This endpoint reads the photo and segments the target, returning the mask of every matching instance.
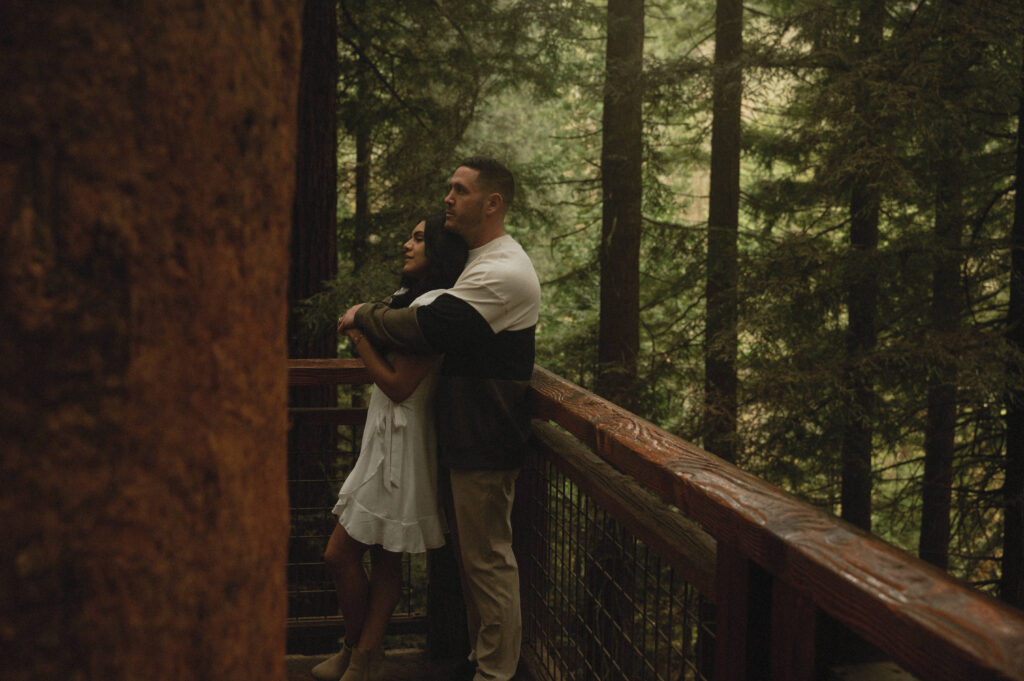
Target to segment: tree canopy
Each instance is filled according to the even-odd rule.
[[[507,161],[522,188],[508,223],[536,263],[544,289],[537,362],[590,389],[600,385],[602,288],[620,283],[601,279],[602,222],[607,180],[639,179],[642,188],[636,307],[638,344],[628,403],[637,413],[698,444],[713,431],[705,430],[705,356],[714,341],[708,297],[722,277],[720,250],[709,242],[713,167],[738,153],[739,183],[735,235],[735,302],[733,455],[738,464],[986,588],[996,588],[1005,551],[1020,556],[1020,528],[1002,533],[1006,508],[1020,508],[1021,482],[1006,434],[1018,418],[1024,356],[1010,297],[1021,264],[1019,186],[1024,10],[1018,1],[760,0],[743,4],[733,81],[722,80],[725,58],[716,55],[716,14],[729,3],[691,0],[644,2],[640,103],[639,178],[620,178],[604,153],[609,131],[606,61],[607,5],[580,0],[511,0],[499,3],[339,1],[339,274],[313,302],[310,323],[328,324],[346,304],[385,296],[395,284],[402,236],[423,212],[440,207],[447,178],[460,157],[483,152]],[[726,82],[739,89],[739,129],[722,125],[715,93]],[[712,146],[713,130],[722,129],[726,143]]]

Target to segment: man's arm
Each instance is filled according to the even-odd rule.
[[[353,347],[362,359],[376,386],[380,389],[394,402],[402,402],[412,394],[437,361],[437,356],[400,354],[394,355],[393,365],[386,361],[360,330],[352,327],[343,332],[353,341]]]
[[[420,329],[417,319],[417,310],[422,308],[408,308],[393,309],[382,303],[366,303],[350,310],[353,314],[352,326],[359,328],[374,345],[387,351],[395,351],[410,354],[439,354],[427,340]]]
[[[484,317],[474,306],[462,299],[449,293],[444,293],[429,305],[418,308],[417,320],[419,331],[436,353],[458,355],[474,355],[481,346],[490,343],[495,335],[490,325]]]

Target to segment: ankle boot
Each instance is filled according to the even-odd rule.
[[[311,673],[314,677],[320,681],[338,681],[348,668],[353,649],[347,642],[343,640],[341,651],[330,657],[312,668]]]
[[[340,681],[373,681],[376,677],[384,657],[384,652],[382,648],[370,649],[354,648],[345,674],[341,677]]]

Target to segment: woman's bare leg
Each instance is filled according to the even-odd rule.
[[[359,641],[367,618],[367,610],[370,598],[370,583],[362,564],[362,557],[368,547],[352,538],[340,524],[336,524],[325,551],[324,558],[337,590],[339,605],[345,621],[345,641],[351,647],[355,647]]]
[[[374,553],[369,585],[369,602],[363,622],[362,632],[357,647],[365,649],[376,649],[381,647],[391,616],[401,597],[402,573],[402,554],[391,552],[378,548]]]

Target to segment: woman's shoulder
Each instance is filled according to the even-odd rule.
[[[415,299],[410,303],[410,307],[415,307],[428,305],[435,301],[440,296],[445,293],[446,293],[447,289],[433,289],[422,294]]]

